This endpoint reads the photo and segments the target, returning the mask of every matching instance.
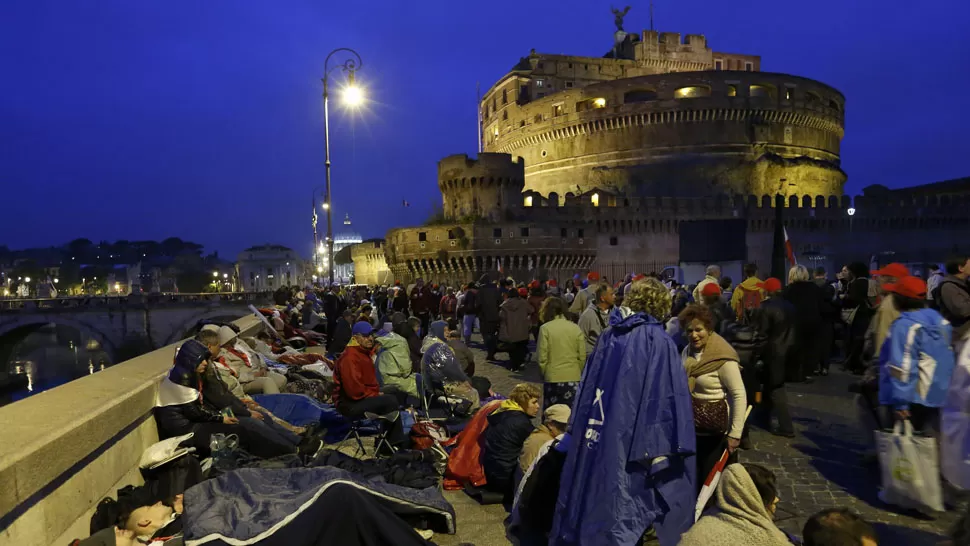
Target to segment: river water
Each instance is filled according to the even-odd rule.
[[[12,403],[87,375],[95,373],[111,365],[108,355],[95,343],[82,339],[75,330],[50,324],[33,331],[16,344],[6,365],[6,374],[26,376],[27,383],[25,387],[0,391],[0,406]]]

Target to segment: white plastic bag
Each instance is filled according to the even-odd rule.
[[[909,420],[896,422],[892,433],[879,431],[875,432],[882,478],[882,490],[879,496],[883,502],[905,508],[915,509],[925,513],[940,512],[944,510],[936,439],[931,437],[913,436],[912,425]]]

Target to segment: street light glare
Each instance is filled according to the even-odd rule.
[[[323,209],[326,210],[330,208],[330,207],[329,203],[325,202],[324,202],[322,206]]]
[[[364,93],[362,88],[354,83],[344,88],[343,93],[343,98],[344,102],[347,106],[356,107],[360,106],[364,101]]]

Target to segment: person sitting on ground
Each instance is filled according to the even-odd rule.
[[[541,393],[537,387],[531,384],[523,383],[515,386],[507,399],[487,417],[488,425],[483,435],[481,462],[485,474],[486,486],[489,490],[503,494],[505,503],[510,504],[514,495],[514,476],[516,465],[524,443],[534,429],[531,419],[539,412],[539,400]]]
[[[213,433],[236,434],[243,449],[257,457],[266,458],[297,452],[297,445],[282,435],[263,427],[255,419],[233,417],[229,412],[221,413],[204,404],[202,392],[204,388],[203,375],[210,364],[211,352],[201,343],[193,339],[186,342],[177,349],[174,365],[169,373],[161,382],[156,397],[154,412],[161,437],[168,438],[193,433],[191,443],[203,457],[210,453],[210,438]],[[316,451],[321,445],[306,446]],[[241,419],[248,419],[247,423],[241,424]]]
[[[878,546],[878,537],[872,526],[857,514],[845,508],[834,508],[821,511],[809,518],[803,528],[803,546],[822,546],[843,545]]]
[[[457,319],[449,319],[445,333],[446,342],[453,351],[461,366],[466,375],[470,378],[474,376],[475,372],[475,361],[474,354],[461,338],[462,336],[462,331]]]
[[[384,415],[399,409],[399,399],[392,395],[381,392],[376,376],[374,363],[371,357],[375,344],[375,330],[367,323],[360,322],[354,325],[350,342],[335,364],[333,401],[338,411],[348,419],[355,420],[362,418],[365,412],[369,412]],[[395,446],[404,444],[404,435],[400,419],[396,419],[391,425],[388,441]]]
[[[788,536],[774,524],[773,519],[778,501],[776,479],[771,471],[759,465],[745,463],[728,465],[724,470],[714,496],[715,510],[699,519],[681,538],[677,546],[737,546],[743,544],[749,546],[788,546],[792,544]]]
[[[543,423],[532,432],[524,443],[519,459],[519,467],[524,474],[539,454],[541,448],[548,443],[560,437],[566,432],[571,412],[570,407],[564,404],[554,404],[543,411]]]
[[[239,382],[246,393],[253,394],[278,394],[287,381],[284,375],[268,370],[261,360],[257,362],[251,355],[236,347],[238,340],[238,334],[228,326],[221,326],[218,333],[220,346],[220,351],[215,357],[221,367],[231,370],[232,374]]]
[[[333,333],[332,337],[329,341],[327,347],[328,352],[334,356],[338,355],[344,351],[351,339],[352,335],[352,326],[354,315],[353,310],[345,309],[337,321],[333,329]]]

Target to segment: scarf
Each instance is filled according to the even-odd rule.
[[[718,371],[723,364],[730,361],[739,362],[740,360],[736,351],[724,338],[714,332],[710,332],[708,341],[701,354],[701,360],[697,360],[689,345],[684,351],[684,366],[688,376],[689,390],[693,392],[697,377]]]

